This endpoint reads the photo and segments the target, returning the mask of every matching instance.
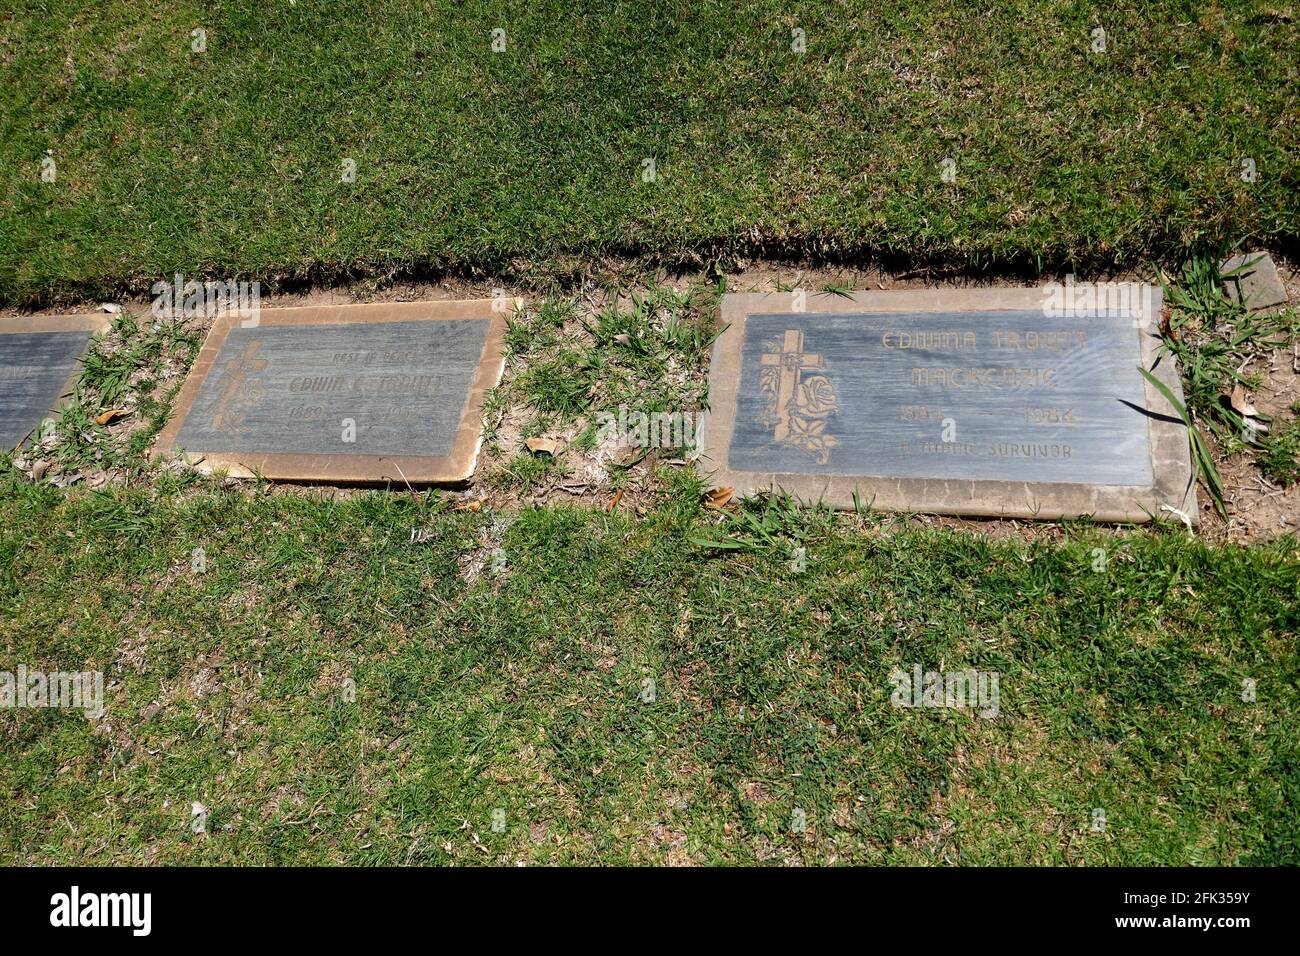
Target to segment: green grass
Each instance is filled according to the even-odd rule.
[[[1284,353],[1300,334],[1300,309],[1281,309],[1268,314],[1253,314],[1225,293],[1225,285],[1243,266],[1226,277],[1221,275],[1217,258],[1200,254],[1183,263],[1174,279],[1160,275],[1169,308],[1168,321],[1160,326],[1164,348],[1177,359],[1186,404],[1167,393],[1166,397],[1188,427],[1193,462],[1220,514],[1226,517],[1223,484],[1211,450],[1196,428],[1198,423],[1213,435],[1224,458],[1253,451],[1256,463],[1268,479],[1289,485],[1300,467],[1300,432],[1291,424],[1276,422],[1262,413],[1251,421],[1231,403],[1234,389],[1257,390],[1262,382],[1258,373],[1244,370],[1280,350]],[[1140,371],[1161,392],[1167,391],[1147,370]]]
[[[592,3],[406,2],[387,0],[279,3],[14,0],[0,17],[0,301],[31,303],[135,289],[172,274],[316,279],[474,266],[506,271],[517,261],[548,268],[567,257],[627,253],[685,259],[744,251],[892,254],[973,263],[1146,263],[1202,246],[1294,244],[1300,213],[1295,107],[1300,23],[1260,1],[1205,5],[1163,0],[1119,11],[1061,0],[1004,2],[973,12],[961,2],[887,2],[857,9],[827,2]],[[1107,53],[1089,51],[1097,22],[1108,32]],[[942,182],[939,165],[950,156],[958,162],[956,183]],[[191,52],[191,29],[207,29],[207,52]],[[491,53],[491,30],[506,30],[507,51]],[[55,183],[39,178],[46,154],[57,164]],[[795,27],[806,30],[807,52],[790,50]],[[641,181],[646,157],[657,162],[657,182]],[[1257,180],[1241,181],[1244,157],[1255,160]],[[348,158],[358,164],[354,184],[340,181]]]
[[[1291,406],[1293,417],[1281,422],[1275,422],[1272,430],[1263,441],[1263,448],[1258,457],[1259,467],[1269,479],[1285,487],[1300,480],[1300,400]]]
[[[1300,553],[1292,537],[1252,548],[1210,548],[1175,530],[1116,536],[1074,525],[1057,544],[1028,544],[785,507],[762,521],[771,541],[717,557],[690,539],[726,533],[691,493],[670,495],[644,517],[560,508],[470,514],[437,495],[367,494],[345,501],[192,488],[62,494],[7,477],[0,498],[0,668],[106,669],[107,722],[58,711],[0,711],[0,863],[611,863],[678,862],[1191,864],[1300,863],[1300,746],[1297,742]],[[1001,716],[891,707],[889,671],[912,666],[999,672]],[[462,561],[501,546],[506,571],[465,582]],[[210,810],[205,836],[189,831],[194,801]],[[791,572],[787,543],[806,547],[807,570]],[[1094,808],[1106,811],[1106,831],[1091,831]],[[206,570],[192,570],[193,549],[204,548]],[[1256,681],[1254,702],[1241,699],[1244,679]],[[427,544],[410,544],[412,528],[430,532]],[[791,829],[796,809],[806,814],[806,832]],[[496,809],[505,811],[504,833],[490,827]]]
[[[537,313],[525,312],[511,327],[525,343],[515,353],[528,358],[528,367],[509,391],[541,413],[554,413],[565,422],[600,410],[615,413],[620,405],[645,413],[670,412],[698,405],[710,348],[716,336],[716,288],[678,292],[658,286],[628,290],[629,304],[610,303],[591,321],[583,321],[570,337],[549,338],[547,313],[560,310],[574,316],[574,311],[547,299]]]
[[[52,455],[64,468],[120,468],[131,477],[140,478],[150,470],[149,455],[153,438],[166,422],[179,381],[172,382],[170,388],[158,388],[166,365],[175,364],[187,369],[198,351],[199,334],[175,322],[155,322],[151,319],[120,315],[113,320],[110,334],[94,336],[82,360],[83,369],[74,392],[57,417],[57,446],[39,454]],[[96,420],[102,413],[116,409],[136,416],[144,425],[122,436],[114,436]]]
[[[1286,349],[1300,334],[1300,310],[1285,309],[1265,315],[1253,314],[1224,293],[1225,282],[1213,257],[1198,256],[1185,263],[1174,281],[1164,281],[1163,288],[1171,308],[1169,326],[1164,332],[1165,347],[1176,357],[1183,381],[1187,406],[1231,453],[1243,447],[1244,418],[1224,399],[1237,384],[1251,390],[1259,386],[1258,376],[1241,372],[1247,364],[1274,349]]]
[[[707,357],[718,330],[716,316],[719,285],[698,277],[685,292],[659,285],[607,290],[607,304],[586,313],[577,302],[548,298],[511,316],[506,334],[510,370],[501,385],[490,394],[486,404],[486,448],[506,459],[484,473],[485,483],[494,488],[536,490],[567,475],[574,458],[565,451],[591,452],[601,436],[601,415],[607,414],[617,421],[620,411],[635,424],[639,416],[679,413],[697,415],[705,404]],[[541,437],[553,432],[571,435],[558,459],[521,453],[505,439]],[[500,434],[498,414],[509,408],[519,414],[518,433]],[[605,464],[616,488],[621,483],[618,477],[647,456],[643,454],[632,461]],[[681,428],[670,437],[686,436]]]

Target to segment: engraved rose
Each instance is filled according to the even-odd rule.
[[[826,464],[829,459],[830,451],[840,443],[835,436],[824,434],[828,422],[824,419],[812,419],[795,417],[790,420],[790,441],[815,456],[818,464]]]
[[[838,410],[838,403],[831,381],[826,375],[811,375],[800,383],[790,406],[791,413],[799,417],[816,419],[823,418]]]

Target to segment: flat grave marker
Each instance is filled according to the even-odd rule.
[[[63,397],[71,392],[81,370],[81,358],[93,333],[104,330],[108,324],[106,315],[27,316],[16,319],[0,318],[0,446],[10,451],[37,431],[43,419],[57,412]]]
[[[715,344],[710,375],[710,411],[700,461],[716,485],[744,494],[777,489],[837,507],[853,508],[855,491],[862,505],[890,511],[1038,518],[1091,516],[1103,521],[1144,521],[1173,509],[1196,521],[1196,504],[1186,429],[1171,406],[1137,369],[1140,364],[1182,397],[1172,357],[1159,355],[1160,290],[1137,284],[1110,285],[1090,301],[1034,289],[927,290],[829,295],[790,293],[728,295],[721,306],[725,330]]]
[[[255,320],[233,313],[217,318],[178,398],[173,418],[159,436],[155,449],[165,454],[184,453],[199,469],[246,477],[258,474],[270,479],[348,483],[456,483],[473,474],[481,438],[483,396],[500,380],[506,316],[517,306],[516,300],[471,300],[262,309]]]

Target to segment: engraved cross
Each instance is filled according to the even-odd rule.
[[[803,352],[803,332],[796,330],[785,330],[780,352],[762,354],[761,361],[762,366],[775,366],[779,368],[777,395],[777,408],[778,422],[775,429],[774,439],[781,442],[788,434],[789,412],[787,406],[794,397],[803,372],[824,369],[824,356]]]

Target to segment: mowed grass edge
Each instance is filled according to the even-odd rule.
[[[1300,216],[1296,100],[1300,22],[1263,5],[1239,0],[1195,9],[1171,0],[1100,12],[1066,0],[1002,2],[975,13],[956,1],[854,5],[766,0],[678,5],[544,1],[521,8],[491,0],[421,4],[384,0],[268,4],[234,0],[206,4],[54,1],[18,3],[0,17],[0,299],[21,305],[147,288],[166,275],[319,280],[427,269],[563,269],[566,257],[632,253],[677,260],[758,250],[780,255],[888,255],[965,263],[1144,265],[1200,249],[1253,243],[1284,250],[1294,245]]]

